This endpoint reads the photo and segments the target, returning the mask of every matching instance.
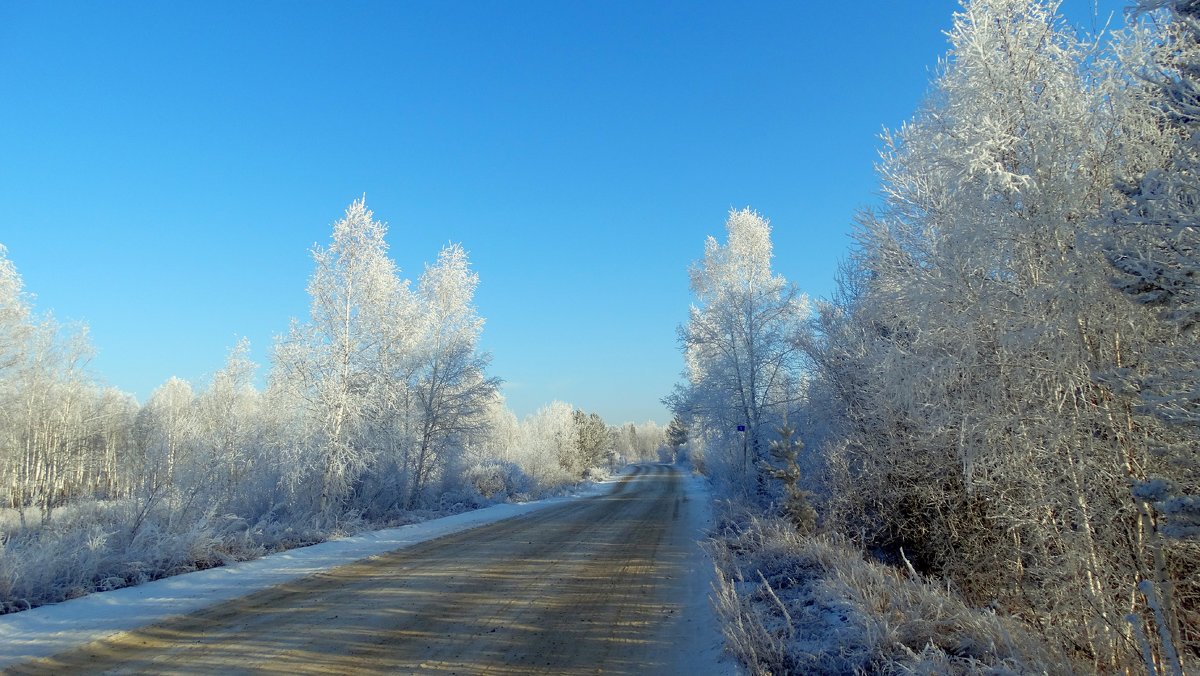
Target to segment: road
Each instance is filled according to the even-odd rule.
[[[607,495],[569,502],[521,517],[469,530],[269,589],[180,618],[92,643],[73,651],[10,668],[7,673],[213,674],[250,673],[326,674],[366,673],[495,674],[686,673],[697,676],[694,645],[708,590],[697,583],[694,532],[687,524],[687,502],[678,469],[664,464],[640,466]]]

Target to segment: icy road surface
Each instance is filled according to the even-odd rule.
[[[708,606],[709,565],[695,544],[708,508],[697,499],[696,480],[672,466],[647,464],[622,479],[608,494],[567,502],[300,578],[163,622],[115,635],[68,652],[6,668],[6,673],[111,673],[202,674],[223,673],[477,673],[500,674],[557,673],[707,674],[734,670],[719,658],[719,637]]]

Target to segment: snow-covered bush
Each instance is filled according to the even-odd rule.
[[[100,590],[114,589],[192,570],[205,568],[252,555],[255,549],[235,537],[226,542],[217,523],[202,521],[181,522],[162,505],[143,514],[133,501],[119,501],[78,503],[62,510],[52,523],[30,528],[11,530],[4,534],[4,545],[0,552],[0,606],[4,613],[65,600]]]
[[[437,497],[437,511],[446,514],[455,514],[480,508],[489,505],[492,501],[479,493],[474,487],[468,485],[458,489],[441,491]]]
[[[466,472],[465,480],[473,486],[478,493],[488,500],[503,499],[517,495],[529,493],[533,487],[532,481],[515,463],[496,460],[477,464],[469,468]]]
[[[185,512],[167,500],[147,505],[131,499],[115,501],[81,501],[60,509],[52,523],[22,528],[11,525],[0,532],[0,613],[12,612],[102,591],[126,587],[169,576],[255,558],[267,553],[322,542],[331,535],[359,531],[367,525],[349,515],[340,522],[336,531],[318,527],[313,517],[292,515],[282,511],[267,514],[252,523],[235,515],[206,511]]]

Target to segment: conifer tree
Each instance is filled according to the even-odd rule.
[[[803,442],[794,436],[796,431],[786,424],[777,431],[781,439],[770,441],[769,452],[774,464],[764,461],[763,468],[767,475],[780,482],[784,490],[784,500],[781,506],[784,515],[800,533],[805,534],[815,531],[817,514],[810,503],[808,492],[801,488],[801,472],[798,462],[799,454],[804,448]]]

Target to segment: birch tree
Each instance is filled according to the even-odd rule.
[[[724,246],[711,236],[706,240],[704,257],[690,269],[691,288],[697,302],[691,309],[689,322],[678,331],[686,362],[685,382],[667,402],[677,414],[690,416],[694,427],[705,428],[722,439],[729,453],[725,471],[748,491],[767,452],[770,430],[798,402],[800,394],[800,354],[794,342],[807,312],[807,300],[781,276],[771,272],[772,247],[769,221],[749,209],[731,211],[726,222],[727,240]]]
[[[18,377],[19,367],[26,361],[28,333],[30,329],[28,322],[29,309],[22,295],[22,281],[14,265],[7,257],[5,248],[0,244],[0,407],[9,412],[17,412],[20,393]],[[10,413],[0,419],[0,455],[7,498],[11,506],[20,510],[24,521],[25,493],[22,477],[24,468],[19,417]]]
[[[165,383],[154,391],[137,415],[134,432],[136,443],[144,459],[142,472],[151,494],[177,486],[179,476],[185,464],[190,463],[193,438],[194,415],[193,410],[194,393],[190,384],[173,376]]]
[[[33,506],[39,511],[41,524],[49,524],[57,507],[72,499],[98,489],[97,475],[102,467],[114,472],[116,456],[106,456],[105,442],[124,438],[118,431],[109,436],[100,432],[107,427],[117,430],[128,423],[128,406],[102,412],[101,393],[86,368],[93,352],[85,326],[63,326],[50,315],[34,316],[24,295],[20,276],[0,245],[0,411],[0,474],[9,504],[17,509],[21,527],[26,527],[26,509]]]
[[[555,401],[542,407],[522,420],[520,427],[521,440],[519,452],[515,459],[519,466],[542,486],[552,486],[568,482],[574,479],[565,468],[563,459],[568,458],[577,445],[572,406],[560,401]]]
[[[1128,132],[1122,80],[1114,64],[1068,33],[1051,3],[1028,0],[978,0],[964,4],[949,33],[952,49],[928,101],[913,121],[887,136],[880,170],[885,206],[861,217],[857,246],[841,298],[820,308],[816,341],[801,340],[821,375],[816,392],[838,398],[845,410],[825,448],[833,483],[830,514],[870,546],[904,550],[923,569],[950,580],[974,603],[990,603],[1028,617],[1045,632],[1089,657],[1099,672],[1135,665],[1136,632],[1153,633],[1156,623],[1137,590],[1154,569],[1155,554],[1130,491],[1160,462],[1150,450],[1170,440],[1171,432],[1137,413],[1135,400],[1107,379],[1164,339],[1149,313],[1124,301],[1111,287],[1101,243],[1110,235],[1105,214],[1119,201],[1118,176],[1145,161]],[[1165,574],[1177,585],[1185,582],[1180,569]]]
[[[412,481],[406,506],[414,506],[422,490],[450,459],[449,455],[461,451],[470,435],[485,435],[489,419],[487,415],[489,404],[497,391],[500,380],[488,377],[485,372],[490,356],[478,350],[477,344],[484,323],[472,303],[479,276],[470,269],[465,249],[458,245],[449,245],[440,252],[437,262],[426,269],[420,280],[417,295],[422,321],[417,355],[414,387],[419,416],[419,428],[412,460]]]
[[[16,365],[20,363],[27,334],[29,330],[28,322],[29,308],[22,295],[23,285],[20,277],[14,265],[7,257],[7,250],[0,244],[0,385]]]
[[[248,482],[271,461],[268,448],[262,441],[261,427],[264,421],[261,415],[261,397],[252,383],[257,366],[249,359],[250,345],[248,340],[242,339],[228,353],[225,364],[212,378],[206,389],[196,395],[194,407],[196,435],[203,452],[202,470],[214,500],[226,506],[233,502],[252,503],[264,492],[269,492],[273,486]]]
[[[387,255],[386,225],[375,220],[362,199],[350,204],[341,220],[335,222],[329,247],[314,247],[312,254],[317,266],[307,288],[312,299],[309,324],[294,322],[288,334],[278,344],[275,357],[275,379],[314,423],[305,465],[316,473],[318,511],[328,516],[344,505],[377,451],[364,433],[372,388],[380,376],[379,354],[385,345],[387,322],[400,287],[394,264]]]
[[[1200,584],[1189,571],[1200,556],[1200,465],[1196,436],[1200,429],[1200,189],[1200,6],[1171,0],[1141,0],[1132,13],[1142,21],[1132,29],[1134,49],[1125,53],[1130,83],[1124,94],[1129,107],[1124,130],[1130,146],[1140,150],[1142,163],[1131,163],[1117,182],[1122,195],[1111,215],[1113,230],[1107,239],[1109,259],[1119,273],[1115,285],[1131,300],[1153,313],[1158,339],[1120,365],[1110,381],[1127,386],[1143,410],[1170,427],[1157,435],[1155,452],[1135,476],[1132,493],[1137,503],[1142,547],[1152,552],[1138,588],[1146,604],[1128,618],[1137,631],[1148,669],[1181,674],[1188,659],[1200,659],[1200,615],[1194,611]]]

